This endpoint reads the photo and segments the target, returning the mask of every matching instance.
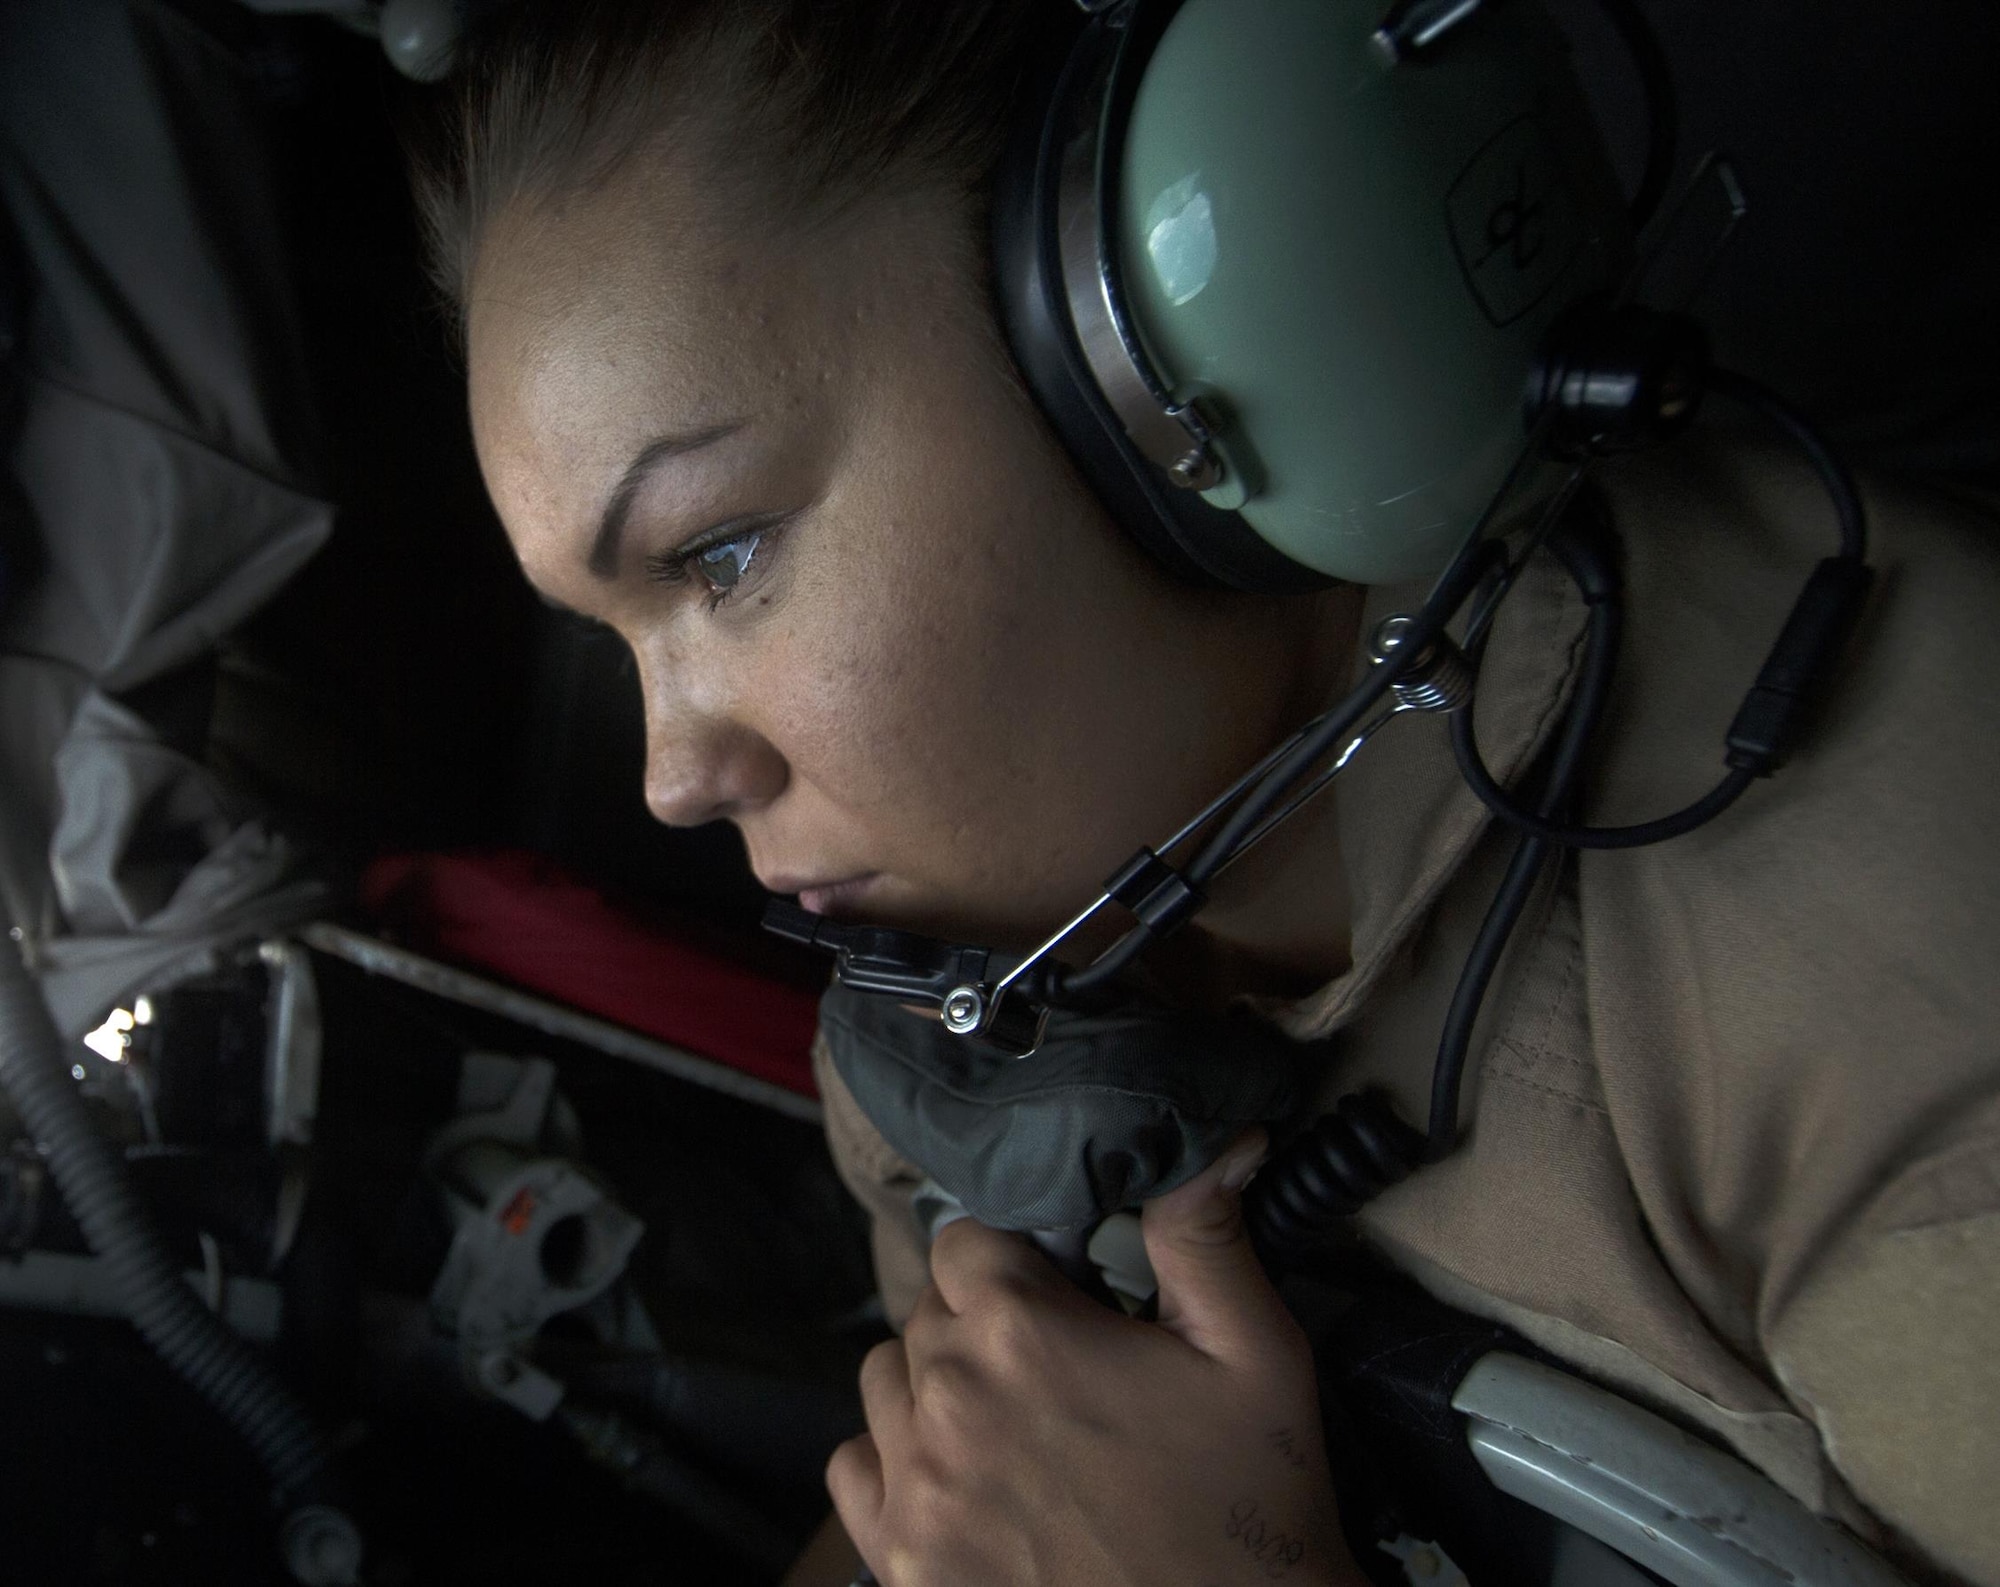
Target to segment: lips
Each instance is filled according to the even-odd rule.
[[[819,880],[803,877],[777,876],[766,880],[764,885],[773,893],[796,893],[801,907],[815,914],[834,914],[857,906],[879,877],[879,873],[866,873],[846,878]]]

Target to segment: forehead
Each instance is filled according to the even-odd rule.
[[[476,442],[498,496],[524,464],[570,472],[616,458],[619,467],[647,437],[770,406],[816,355],[825,356],[839,317],[825,312],[835,282],[809,268],[801,241],[721,212],[672,161],[634,161],[617,180],[563,203],[518,201],[496,214],[483,240],[471,285],[467,331],[470,398]]]
[[[936,356],[940,325],[966,325],[979,280],[966,206],[955,193],[918,182],[812,221],[775,219],[754,207],[754,182],[699,177],[694,161],[666,152],[637,157],[602,186],[560,204],[517,202],[496,216],[480,249],[468,297],[468,358],[474,439],[496,506],[524,559],[585,531],[633,455],[656,438],[738,421],[760,429],[841,428],[881,385],[908,377],[911,363]]]

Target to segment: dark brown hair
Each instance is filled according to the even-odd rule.
[[[602,182],[647,141],[682,126],[702,126],[736,170],[717,177],[757,180],[760,203],[811,210],[837,205],[906,172],[948,182],[976,197],[1004,147],[1011,112],[1039,42],[1068,10],[1068,0],[514,0],[474,34],[436,124],[415,141],[416,189],[434,277],[461,318],[482,232],[495,213],[518,199],[557,200]]]

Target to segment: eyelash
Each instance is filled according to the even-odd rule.
[[[689,584],[700,576],[709,586],[704,596],[708,610],[713,613],[730,599],[769,553],[769,547],[792,515],[781,514],[730,522],[695,541],[669,552],[651,554],[645,560],[646,576],[655,582],[672,585]],[[737,584],[718,589],[697,570],[698,559],[717,549],[747,541],[755,541]]]

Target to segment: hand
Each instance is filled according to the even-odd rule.
[[[870,1431],[840,1447],[828,1467],[827,1484],[847,1531],[885,1587],[1116,1587],[1220,1587],[1277,1581],[1296,1587],[1361,1583],[1339,1531],[1323,1446],[1309,1348],[1256,1261],[1240,1223],[1240,1189],[1264,1154],[1262,1135],[1246,1138],[1196,1180],[1143,1208],[1143,1236],[1161,1288],[1158,1324],[1134,1321],[1097,1304],[1059,1276],[1025,1240],[961,1220],[942,1231],[932,1252],[933,1281],[900,1339],[878,1346],[865,1361],[860,1380]]]

